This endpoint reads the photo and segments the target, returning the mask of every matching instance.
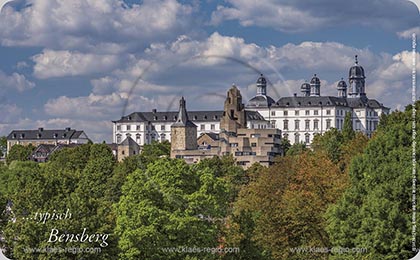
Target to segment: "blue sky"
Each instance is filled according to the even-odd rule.
[[[55,128],[71,127],[85,130],[94,141],[111,140],[111,121],[119,118],[124,111],[175,110],[180,96],[185,95],[190,110],[222,109],[225,92],[234,83],[240,88],[245,101],[256,93],[255,84],[259,72],[264,73],[272,84],[268,92],[275,99],[298,92],[301,84],[315,73],[322,79],[321,95],[336,95],[336,84],[343,77],[347,77],[349,67],[354,64],[354,55],[359,55],[360,64],[365,68],[367,79],[366,89],[368,97],[376,99],[393,109],[402,109],[411,100],[411,33],[420,34],[420,16],[415,4],[405,0],[356,0],[352,1],[336,0],[307,1],[303,0],[278,0],[254,1],[248,0],[202,1],[150,0],[74,0],[70,1],[50,0],[15,0],[5,5],[0,13],[0,135],[7,135],[12,129]],[[132,90],[134,82],[139,76],[141,81]]]

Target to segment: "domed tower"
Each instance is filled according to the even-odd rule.
[[[338,97],[346,98],[347,96],[347,85],[343,78],[339,82],[337,86],[338,93]]]
[[[252,98],[248,101],[247,106],[249,108],[257,108],[255,107],[265,108],[272,107],[270,106],[276,102],[271,98],[271,97],[266,94],[267,85],[267,81],[263,74],[261,74],[256,83],[257,85],[257,95]]]
[[[309,83],[306,82],[302,84],[301,87],[302,96],[310,96],[311,86]]]
[[[262,75],[264,74],[261,74],[256,83],[257,83],[257,95],[266,95],[266,91],[267,83],[266,78]]]
[[[310,85],[311,89],[310,92],[310,96],[320,96],[320,89],[321,85],[320,80],[315,73],[314,76],[311,80]]]
[[[366,96],[365,89],[365,73],[363,67],[359,65],[358,61],[358,57],[356,54],[355,59],[355,65],[350,68],[349,73],[349,80],[350,88],[348,97],[355,98]]]

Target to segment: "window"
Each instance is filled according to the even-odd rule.
[[[295,120],[295,130],[299,130],[299,126],[300,122],[299,120]]]
[[[275,116],[276,115],[275,111],[271,111],[271,116]]]
[[[262,136],[259,134],[251,134],[251,136],[249,137],[254,138],[258,138]]]
[[[300,137],[299,133],[295,133],[295,142],[296,144],[300,142]]]
[[[137,125],[136,128],[137,131],[140,131],[140,125]]]
[[[356,123],[356,130],[361,130],[361,124],[360,120],[357,120]]]
[[[121,126],[119,125],[117,125],[117,130],[120,131],[121,130]]]
[[[165,125],[161,125],[161,131],[165,131],[166,129]]]
[[[211,124],[211,130],[215,130],[215,125],[213,124]]]
[[[284,130],[288,130],[288,120],[284,120],[283,123],[284,121]]]
[[[251,143],[251,147],[256,147],[256,143]]]
[[[318,130],[318,124],[319,120],[314,120],[314,130]]]
[[[165,141],[166,137],[165,139],[166,135],[165,134],[161,134],[160,136],[161,142]]]
[[[141,135],[142,134],[136,134],[136,142],[139,143],[140,143]]]
[[[131,126],[130,125],[126,125],[126,130],[129,131],[131,130]]]
[[[341,130],[340,121],[340,119],[337,119],[336,121],[336,125],[337,129]]]
[[[238,147],[238,143],[230,143],[230,147]]]
[[[299,115],[299,110],[296,110],[295,113],[295,115]]]
[[[326,113],[327,115],[331,115],[331,110],[327,110]]]
[[[318,115],[318,110],[314,110],[314,115]]]
[[[328,119],[326,121],[326,129],[332,128],[331,127],[331,121],[332,120]]]
[[[283,135],[283,138],[287,140],[288,140],[288,134],[287,133]]]
[[[203,124],[200,125],[200,130],[205,130],[205,125]]]
[[[288,115],[288,111],[284,111],[284,116],[287,116]]]
[[[308,110],[306,110],[305,113],[305,115],[310,115],[310,111]]]
[[[117,142],[116,140],[117,143],[121,143],[121,136],[119,133],[117,136]]]
[[[310,120],[305,120],[305,130],[309,130],[310,128]]]
[[[311,135],[307,134],[305,136],[305,143],[308,144],[310,143],[310,136]]]

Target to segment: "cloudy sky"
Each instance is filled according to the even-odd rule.
[[[411,33],[420,33],[420,16],[415,4],[405,0],[313,0],[224,0],[183,1],[169,0],[16,0],[5,4],[0,13],[0,135],[6,135],[13,129],[58,128],[71,127],[85,130],[93,141],[111,140],[111,122],[132,111],[150,111],[154,108],[162,111],[175,110],[180,96],[185,96],[189,110],[221,109],[226,91],[234,83],[240,88],[246,101],[256,93],[255,82],[261,72],[272,82],[268,93],[275,99],[298,92],[300,85],[316,73],[322,80],[321,95],[336,95],[336,84],[342,78],[348,77],[348,70],[354,63],[354,55],[358,55],[360,64],[365,67],[368,97],[376,99],[393,109],[402,109],[411,100]]]

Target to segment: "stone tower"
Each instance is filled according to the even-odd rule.
[[[220,126],[221,130],[230,133],[236,133],[238,128],[246,128],[246,124],[245,111],[240,92],[234,84],[227,93],[227,97],[224,104],[224,110],[223,115],[221,119]]]
[[[188,118],[185,99],[182,97],[180,101],[179,112],[177,117],[177,121],[171,126],[171,151],[183,150],[193,150],[197,149],[197,126],[191,121]],[[173,153],[171,152],[171,157],[173,157]]]

